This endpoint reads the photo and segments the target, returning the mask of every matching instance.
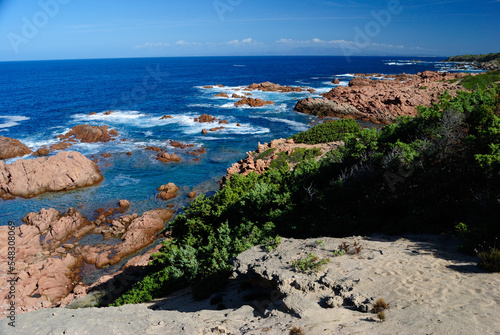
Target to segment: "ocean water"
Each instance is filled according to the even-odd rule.
[[[12,220],[18,225],[27,213],[51,207],[64,212],[72,206],[90,218],[95,218],[95,209],[115,207],[119,199],[131,200],[130,213],[137,213],[171,204],[180,209],[188,203],[186,195],[191,189],[203,194],[218,190],[218,181],[232,163],[246,156],[246,152],[256,149],[257,144],[283,137],[308,129],[315,118],[295,112],[293,108],[297,100],[327,92],[335,86],[331,81],[338,77],[341,85],[347,85],[354,73],[378,73],[382,74],[413,73],[428,70],[449,70],[449,65],[436,58],[424,58],[398,57],[352,57],[349,61],[343,57],[198,57],[194,58],[163,58],[40,61],[22,62],[0,62],[0,135],[18,139],[35,150],[42,146],[57,143],[56,136],[79,124],[108,125],[119,132],[118,140],[105,143],[77,144],[67,149],[78,151],[89,157],[100,158],[98,163],[105,180],[98,185],[73,191],[46,194],[30,199],[0,200],[0,226]],[[237,99],[214,98],[215,93],[226,92],[231,96],[238,88],[265,81],[294,86],[306,86],[316,89],[315,93],[304,92],[298,93],[252,92],[252,97],[275,101],[275,105],[258,108],[236,108],[233,104]],[[200,130],[217,126],[197,123],[192,119],[204,113],[229,121],[224,130],[203,135]],[[143,149],[150,145],[161,146],[180,155],[183,162],[166,164],[154,159],[155,153]],[[198,163],[184,150],[168,147],[168,140],[175,140],[206,148],[207,152]],[[168,202],[156,199],[158,186],[173,181],[181,190],[178,197]],[[204,85],[222,84],[223,88],[203,89]],[[100,153],[112,153],[112,158],[102,158]],[[159,120],[165,114],[171,115],[173,119]],[[103,115],[113,109],[113,114]]]

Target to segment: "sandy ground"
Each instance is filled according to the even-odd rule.
[[[58,334],[135,334],[288,334],[293,327],[300,327],[304,334],[500,334],[500,273],[486,273],[476,267],[477,258],[457,253],[457,240],[449,235],[392,237],[381,236],[353,237],[344,239],[324,238],[303,240],[285,239],[276,250],[269,252],[257,246],[240,255],[235,263],[234,276],[226,290],[202,301],[193,301],[188,289],[179,291],[169,297],[147,304],[122,306],[118,308],[58,309],[47,309],[16,316],[16,329],[8,326],[8,320],[0,320],[0,334]],[[311,253],[331,261],[316,273],[301,273],[296,271],[290,263]],[[364,306],[371,306],[377,298],[382,298],[390,304],[386,320],[382,323],[374,313],[358,311]],[[351,244],[356,240],[364,247],[359,254],[334,257],[332,253],[343,240]],[[325,302],[334,298],[342,303],[334,306]],[[248,279],[252,279],[253,285],[241,284]],[[267,284],[267,288],[261,288],[256,282]]]

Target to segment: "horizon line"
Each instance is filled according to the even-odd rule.
[[[67,58],[45,59],[36,59],[14,60],[0,60],[0,63],[17,62],[24,62],[47,61],[59,61],[82,60],[101,60],[124,59],[146,59],[169,58],[219,58],[242,57],[347,57],[344,55],[304,55],[298,54],[296,55],[201,55],[179,56],[168,56],[136,57],[111,57],[89,58]],[[402,57],[409,58],[413,57],[418,58],[448,58],[454,56],[442,55],[374,55],[358,55],[354,56],[349,56],[348,58],[378,57]]]

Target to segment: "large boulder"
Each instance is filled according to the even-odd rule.
[[[160,198],[164,200],[168,200],[173,198],[177,196],[177,193],[179,189],[174,183],[168,183],[168,184],[160,186],[158,189],[159,193],[157,197],[158,198]]]
[[[350,105],[344,103],[340,103],[322,98],[307,98],[298,101],[295,107],[295,110],[302,113],[307,114],[313,115],[321,117],[327,116],[338,117],[350,115],[356,115],[361,114],[356,108]]]
[[[29,148],[18,140],[7,137],[0,136],[0,160],[4,160],[7,159],[26,155],[32,152]]]
[[[96,184],[100,182],[103,178],[98,169],[96,164],[78,152],[61,152],[54,156],[37,158],[32,160],[20,160],[8,165],[4,162],[0,160],[0,196],[18,196],[26,198],[32,197],[47,192],[65,191]]]

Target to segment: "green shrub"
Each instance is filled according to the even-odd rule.
[[[278,169],[283,168],[288,169],[289,163],[296,164],[301,162],[307,160],[313,159],[321,154],[320,148],[307,149],[305,148],[295,148],[289,155],[285,152],[280,152],[277,158],[271,162],[270,169]]]
[[[269,237],[264,241],[263,245],[264,247],[268,252],[273,250],[277,248],[281,243],[282,241],[282,237],[278,235],[274,237]]]
[[[293,261],[291,263],[294,267],[296,271],[303,272],[316,272],[321,271],[323,265],[327,264],[331,261],[327,258],[321,259],[316,255],[314,254],[310,254],[305,258]]]
[[[349,137],[357,134],[361,131],[361,127],[355,120],[349,119],[342,119],[336,121],[319,124],[304,132],[299,133],[292,136],[293,140],[297,143],[316,144],[321,143],[325,143],[344,140]]]
[[[269,148],[255,157],[255,160],[262,159],[266,159],[270,157],[274,152],[277,149],[275,148]]]

